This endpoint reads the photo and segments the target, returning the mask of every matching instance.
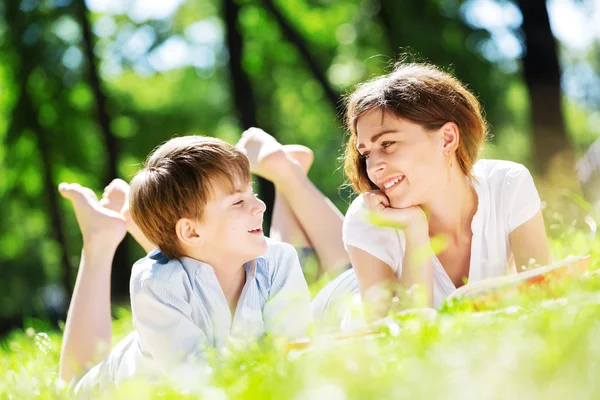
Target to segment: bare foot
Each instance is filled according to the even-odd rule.
[[[314,160],[314,155],[311,149],[305,146],[301,145],[294,144],[292,145],[283,145],[283,149],[286,154],[293,160],[301,166],[305,173],[308,173],[312,164]]]
[[[290,169],[295,164],[300,165],[306,173],[312,162],[312,151],[306,147],[297,145],[286,146],[282,146],[275,138],[259,128],[250,128],[243,133],[242,137],[235,146],[240,150],[245,153],[249,160],[252,173],[274,182],[286,175]]]
[[[62,196],[70,201],[73,205],[78,223],[83,237],[84,245],[93,241],[100,242],[106,245],[113,245],[116,247],[123,239],[127,231],[125,221],[123,217],[117,212],[101,206],[95,193],[90,189],[77,184],[60,183],[59,187],[59,191]]]
[[[121,179],[114,179],[104,190],[103,196],[100,202],[102,206],[119,213],[124,219],[126,223],[127,230],[142,247],[148,252],[156,247],[149,241],[132,219],[129,210],[129,192],[130,188],[128,183]]]
[[[102,197],[100,201],[100,205],[111,210],[121,213],[128,200],[129,188],[128,183],[121,179],[114,179],[109,185],[105,187]]]

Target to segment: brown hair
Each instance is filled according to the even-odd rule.
[[[487,135],[487,126],[478,100],[464,85],[451,75],[431,65],[415,63],[399,63],[390,74],[382,76],[358,86],[354,92],[347,98],[346,125],[349,133],[344,156],[344,169],[350,185],[358,192],[363,192],[378,189],[368,178],[365,160],[361,159],[357,150],[357,136],[356,125],[359,118],[366,113],[374,109],[379,109],[382,113],[391,112],[396,116],[421,125],[427,130],[437,130],[448,122],[454,122],[459,128],[460,140],[456,155],[458,164],[465,175],[471,177],[471,170],[478,156],[481,147]]]
[[[236,182],[246,183],[250,181],[250,170],[248,158],[233,146],[219,139],[199,136],[186,136],[172,139],[157,148],[149,155],[144,168],[137,173],[131,183],[129,204],[132,219],[151,242],[157,245],[161,252],[170,258],[178,258],[184,255],[176,234],[176,223],[181,218],[201,220],[205,206],[212,196],[214,185],[218,183],[222,189],[233,193]]]

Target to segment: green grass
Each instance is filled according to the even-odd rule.
[[[557,283],[546,289],[535,289],[509,297],[484,312],[474,312],[468,300],[445,305],[433,320],[415,314],[396,316],[376,337],[339,341],[318,337],[310,350],[286,352],[286,342],[272,337],[249,345],[239,345],[226,352],[211,354],[210,367],[194,372],[194,391],[186,393],[165,382],[152,386],[137,382],[120,387],[110,398],[187,398],[198,397],[216,399],[237,398],[260,399],[360,399],[364,398],[481,399],[575,399],[597,398],[600,390],[600,306],[600,274],[591,272],[580,279]],[[56,381],[61,339],[60,332],[29,329],[14,332],[2,341],[0,349],[0,399],[66,398],[70,396],[66,388],[57,386]],[[550,242],[556,258],[571,254],[592,254],[591,270],[599,268],[600,240],[583,231],[570,229],[567,236],[564,228]],[[115,341],[131,330],[130,316],[125,309],[114,323]]]

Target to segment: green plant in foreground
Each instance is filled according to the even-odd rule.
[[[377,335],[334,342],[326,337],[316,337],[311,349],[286,351],[286,343],[279,338],[268,337],[256,343],[235,345],[228,351],[210,353],[208,366],[193,372],[193,390],[187,392],[167,382],[150,386],[146,383],[132,382],[121,387],[109,398],[166,398],[315,399],[409,398],[480,399],[526,398],[535,399],[595,398],[600,391],[600,306],[600,274],[592,271],[598,269],[598,240],[590,240],[589,234],[574,231],[566,242],[561,239],[552,241],[553,254],[592,254],[591,272],[580,279],[555,283],[547,288],[535,288],[508,296],[485,311],[475,312],[467,299],[448,303],[432,318],[416,313],[398,314]],[[37,332],[31,328],[14,332],[4,339],[0,348],[0,399],[70,398],[67,388],[57,386],[56,382],[61,334],[53,331]],[[116,341],[132,330],[129,312],[120,309],[114,327]]]

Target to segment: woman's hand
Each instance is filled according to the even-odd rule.
[[[371,221],[377,225],[398,228],[404,231],[406,239],[406,245],[404,252],[402,272],[400,282],[404,287],[409,288],[416,284],[424,289],[424,298],[415,300],[419,306],[433,307],[433,277],[432,252],[430,247],[429,228],[426,214],[420,206],[413,206],[401,209],[391,207],[388,197],[380,191],[372,191],[364,194],[365,207],[371,212],[370,217]]]
[[[371,211],[370,218],[374,224],[386,227],[393,227],[403,229],[408,237],[428,235],[428,223],[426,215],[422,208],[418,206],[413,206],[401,209],[391,207],[388,197],[382,191],[371,191],[363,194],[363,198],[367,209]]]

